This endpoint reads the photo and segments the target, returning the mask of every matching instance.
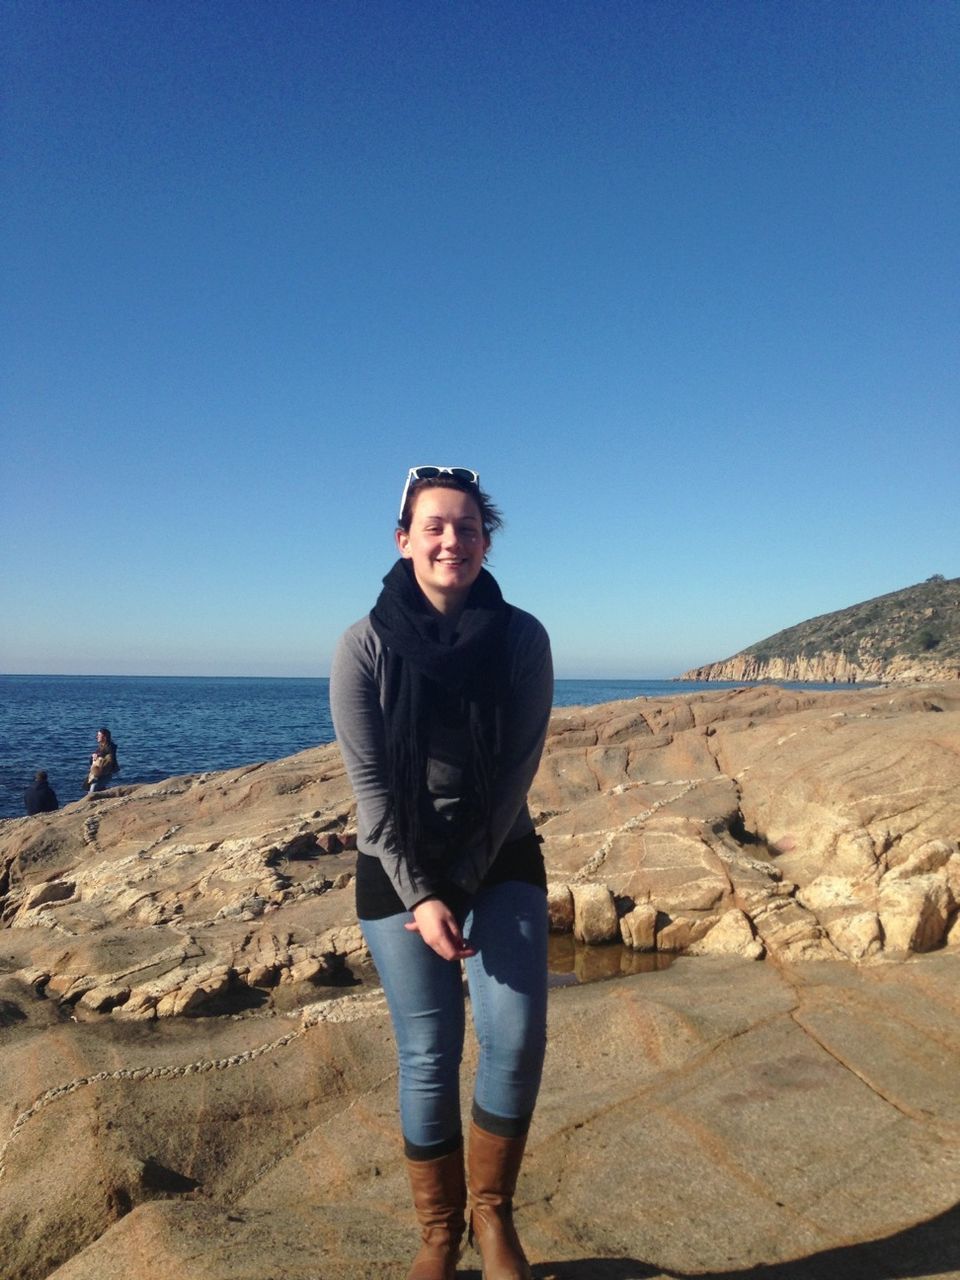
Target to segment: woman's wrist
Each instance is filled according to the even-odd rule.
[[[419,907],[425,903],[438,900],[438,894],[432,892],[425,895],[408,908],[411,912],[415,912]]]

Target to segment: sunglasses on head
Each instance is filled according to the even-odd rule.
[[[411,484],[424,480],[433,479],[441,475],[449,475],[455,479],[475,486],[479,486],[479,473],[471,469],[457,467],[435,466],[410,467],[402,494],[399,515],[402,519],[409,491]]]

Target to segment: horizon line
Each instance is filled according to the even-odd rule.
[[[278,679],[301,680],[329,680],[329,675],[220,673],[187,672],[161,673],[154,672],[124,673],[96,672],[37,672],[13,671],[0,673],[0,679],[32,678],[69,679],[251,679],[274,680]],[[627,681],[632,682],[660,682],[681,680],[679,675],[657,675],[635,676],[601,674],[587,675],[557,675],[556,680],[607,682]]]

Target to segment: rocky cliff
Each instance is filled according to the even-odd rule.
[[[960,678],[960,579],[947,580],[936,574],[926,582],[800,623],[757,643],[728,658],[687,671],[680,680],[756,680],[829,682],[912,680],[944,680]]]
[[[768,687],[557,711],[532,797],[544,839],[553,927],[593,944],[620,941],[623,973],[644,950],[681,957],[665,971],[551,993],[550,1057],[517,1211],[539,1276],[581,1280],[744,1273],[769,1280],[836,1274],[882,1275],[897,1257],[915,1278],[960,1273],[960,1087],[950,1065],[960,1052],[960,685],[799,694]],[[0,1272],[6,1280],[317,1280],[403,1280],[414,1239],[396,1130],[395,1067],[389,1027],[353,915],[354,809],[336,745],[259,766],[107,791],[56,813],[0,823]]]

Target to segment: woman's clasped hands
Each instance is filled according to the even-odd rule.
[[[424,942],[444,960],[461,960],[475,955],[477,951],[464,940],[460,925],[453,911],[440,898],[426,898],[412,909],[414,920],[404,925],[407,930],[419,932]]]

